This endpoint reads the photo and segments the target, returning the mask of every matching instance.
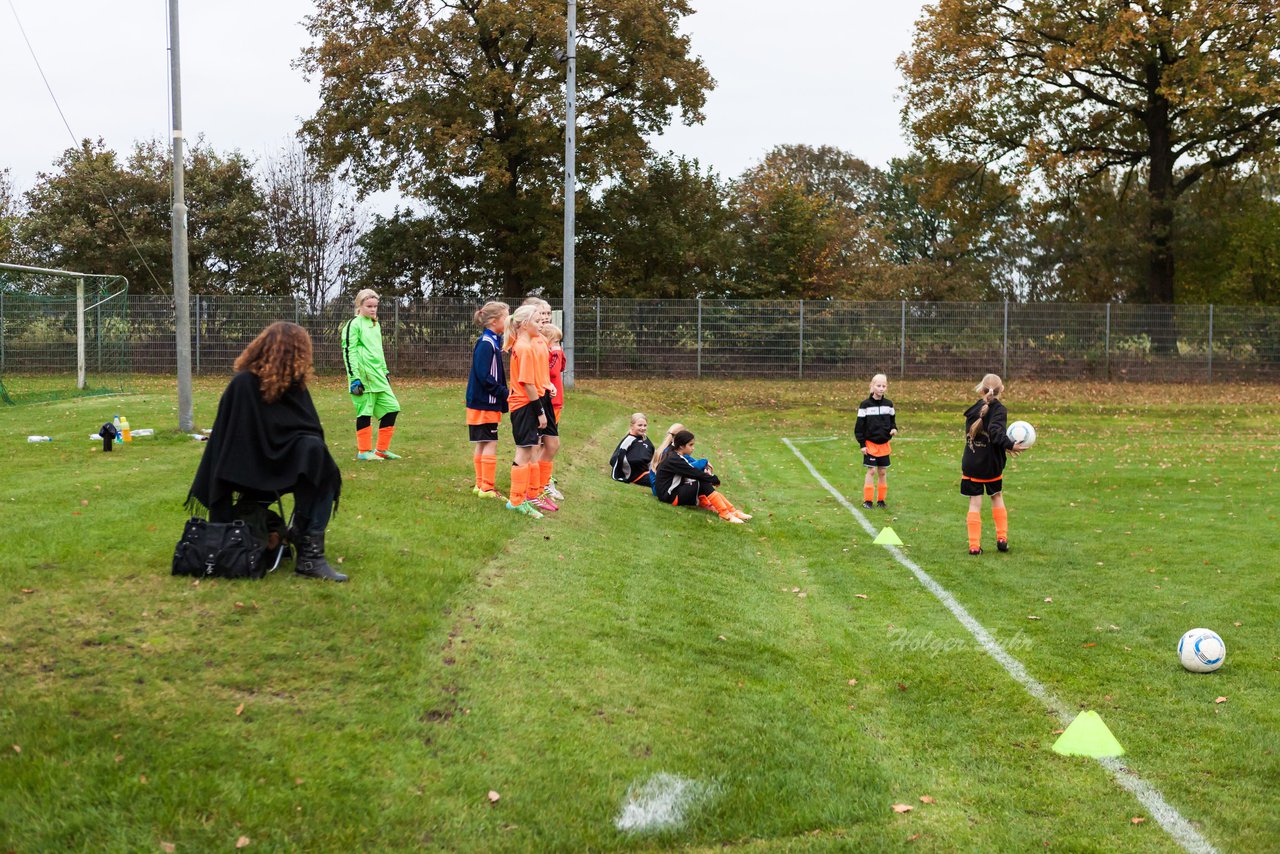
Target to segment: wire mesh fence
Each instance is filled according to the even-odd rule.
[[[880,302],[588,299],[576,304],[574,353],[578,377],[680,377],[841,378],[883,371],[900,378],[970,379],[992,370],[1007,378],[1131,381],[1280,380],[1280,308],[1030,303]],[[314,337],[318,373],[341,373],[337,331],[352,311],[343,303],[312,314],[302,302],[287,298],[197,297],[191,300],[193,367],[198,374],[227,374],[240,351],[267,323],[282,319],[301,323]],[[474,303],[447,300],[413,303],[384,299],[380,311],[385,349],[392,372],[400,376],[466,377],[477,329],[471,322]],[[127,321],[132,371],[170,374],[176,370],[172,299],[131,296]]]

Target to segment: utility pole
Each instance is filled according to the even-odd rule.
[[[576,69],[576,0],[568,0],[567,19],[567,38],[565,54],[567,68],[566,91],[565,174],[564,203],[563,294],[563,347],[566,359],[563,381],[565,388],[573,388],[575,373],[574,303],[575,299],[575,213]]]
[[[184,160],[181,103],[178,0],[169,0],[172,124],[172,159],[173,190],[171,214],[172,238],[172,268],[174,288],[179,430],[190,433],[194,428],[192,380],[190,305],[188,270],[187,217],[184,189]]]

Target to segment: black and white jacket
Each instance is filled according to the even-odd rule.
[[[891,431],[896,429],[896,413],[892,401],[886,397],[877,400],[873,397],[869,397],[859,405],[855,427],[855,438],[859,445],[865,445],[868,441],[878,444],[888,443],[891,438]]]
[[[655,452],[652,442],[645,436],[636,436],[628,433],[619,443],[610,459],[611,475],[614,480],[629,483],[638,483],[643,477],[643,484],[648,485],[648,468]]]

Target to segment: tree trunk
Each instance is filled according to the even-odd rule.
[[[1149,100],[1146,121],[1150,146],[1148,191],[1149,197],[1148,238],[1149,247],[1148,270],[1144,301],[1154,304],[1149,325],[1152,353],[1177,353],[1177,336],[1172,307],[1175,291],[1175,259],[1173,246],[1174,200],[1173,158],[1170,125],[1169,102],[1159,90],[1160,67],[1155,59],[1148,67]]]

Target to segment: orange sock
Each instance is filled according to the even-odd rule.
[[[881,502],[885,502],[887,495],[887,481],[881,481],[878,485],[878,500]]]
[[[713,509],[722,517],[733,512],[734,507],[720,492],[716,491],[710,494],[707,498]]]
[[[970,550],[975,550],[981,548],[981,534],[982,524],[981,517],[979,512],[969,512],[967,515],[967,526],[969,545]]]
[[[539,465],[540,473],[539,478],[542,489],[545,489],[549,485],[554,469],[554,460],[540,460]]]
[[[532,499],[537,497],[541,494],[542,488],[538,482],[539,480],[540,466],[538,462],[531,462],[525,466],[526,472],[526,490],[525,494],[527,499]]]
[[[485,455],[478,458],[478,464],[479,478],[478,485],[481,490],[492,491],[496,489],[496,456],[490,455]]]
[[[511,468],[511,487],[508,501],[513,505],[518,505],[524,502],[527,489],[528,479],[528,466],[513,464]]]
[[[484,489],[484,482],[482,457],[478,456],[473,456],[474,476],[474,486],[479,489]]]
[[[1007,541],[1008,537],[1008,512],[1006,507],[992,507],[992,515],[995,524],[997,539]]]
[[[395,431],[395,425],[379,428],[376,447],[379,452],[383,452],[388,451]]]
[[[864,483],[864,488],[863,492],[864,496],[864,501],[874,501],[875,488],[873,484]]]
[[[373,445],[372,426],[357,429],[357,449],[359,453],[365,453],[373,450]]]

